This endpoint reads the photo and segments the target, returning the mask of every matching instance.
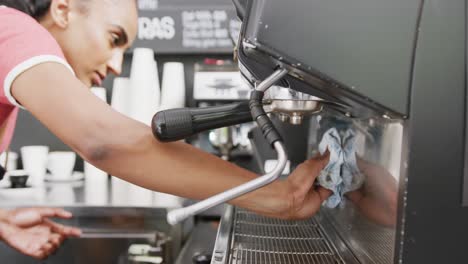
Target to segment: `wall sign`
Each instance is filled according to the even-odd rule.
[[[138,31],[137,37],[132,48],[139,47],[146,47],[151,48],[158,54],[195,54],[218,53],[233,53],[233,41],[237,41],[237,37],[239,33],[241,24],[236,14],[234,6],[230,0],[138,0],[138,6],[139,10]]]

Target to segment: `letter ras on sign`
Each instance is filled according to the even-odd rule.
[[[156,39],[165,40],[169,40],[174,38],[176,32],[175,27],[175,22],[173,18],[169,16],[165,16],[160,18],[156,17],[151,18],[147,17],[140,17],[138,23],[139,26],[138,31],[138,38],[144,40],[152,40]]]
[[[240,27],[240,22],[237,18],[236,12],[231,0],[139,0],[138,3],[139,10],[138,31],[137,37],[129,53],[133,48],[140,47],[152,48],[157,54],[208,54],[213,53],[218,54],[223,53],[228,54],[232,54],[233,50],[233,44],[238,38],[238,34]]]

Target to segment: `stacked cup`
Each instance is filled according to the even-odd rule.
[[[118,77],[114,79],[113,86],[112,94],[111,103],[112,108],[124,115],[131,118],[131,95],[132,91],[130,87],[130,79],[128,78]],[[126,205],[125,202],[126,198],[128,195],[128,183],[116,177],[112,176],[111,179],[111,202],[113,205],[120,206]]]
[[[160,93],[159,80],[156,61],[154,59],[154,53],[152,49],[144,48],[136,48],[133,52],[133,57],[130,75],[130,85],[131,89],[130,106],[131,110],[130,113],[132,118],[149,125],[151,124],[151,120],[153,116],[157,111],[160,101]]]
[[[185,88],[184,67],[183,63],[177,62],[168,62],[164,64],[162,80],[161,103],[160,110],[164,110],[174,108],[181,108],[185,106]]]
[[[158,110],[164,110],[176,108],[181,108],[185,106],[185,86],[184,67],[183,63],[177,62],[166,62],[163,69],[161,93],[161,104]],[[160,207],[181,207],[182,205],[183,199],[177,196],[172,195],[158,192],[154,192],[154,200],[155,206]]]
[[[156,61],[154,59],[154,53],[152,49],[144,48],[136,48],[133,52],[133,56],[130,74],[130,87],[131,93],[129,93],[130,111],[129,110],[130,117],[148,125],[151,125],[152,116],[157,112],[160,101],[160,89],[157,65]],[[116,189],[113,188],[113,198],[115,193],[121,193],[125,187],[126,188],[129,205],[141,205],[148,206],[152,205],[153,199],[152,192],[136,185],[128,184],[128,186],[124,186],[121,184],[116,184]],[[113,181],[113,183],[121,183],[118,181]]]
[[[131,110],[130,97],[131,99],[130,79],[122,77],[116,77],[114,80],[112,93],[111,104],[112,108],[124,115],[130,117]]]
[[[100,205],[104,205],[107,203],[108,191],[107,185],[108,181],[108,174],[104,171],[85,161],[84,163],[85,185],[85,201],[87,204]],[[106,102],[106,89],[101,87],[92,87],[91,90],[92,93],[105,102]]]

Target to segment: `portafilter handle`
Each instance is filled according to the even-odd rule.
[[[253,121],[248,102],[235,103],[226,105],[200,108],[180,108],[161,111],[155,114],[152,120],[152,131],[155,137],[159,140],[165,142],[180,140],[204,131],[243,123]]]

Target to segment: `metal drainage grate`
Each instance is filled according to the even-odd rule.
[[[237,209],[234,222],[233,243],[231,258],[231,264],[282,264],[286,263],[339,264],[344,264],[344,262],[335,249],[328,240],[319,224],[313,218],[306,221],[287,221],[259,216],[244,210]]]

